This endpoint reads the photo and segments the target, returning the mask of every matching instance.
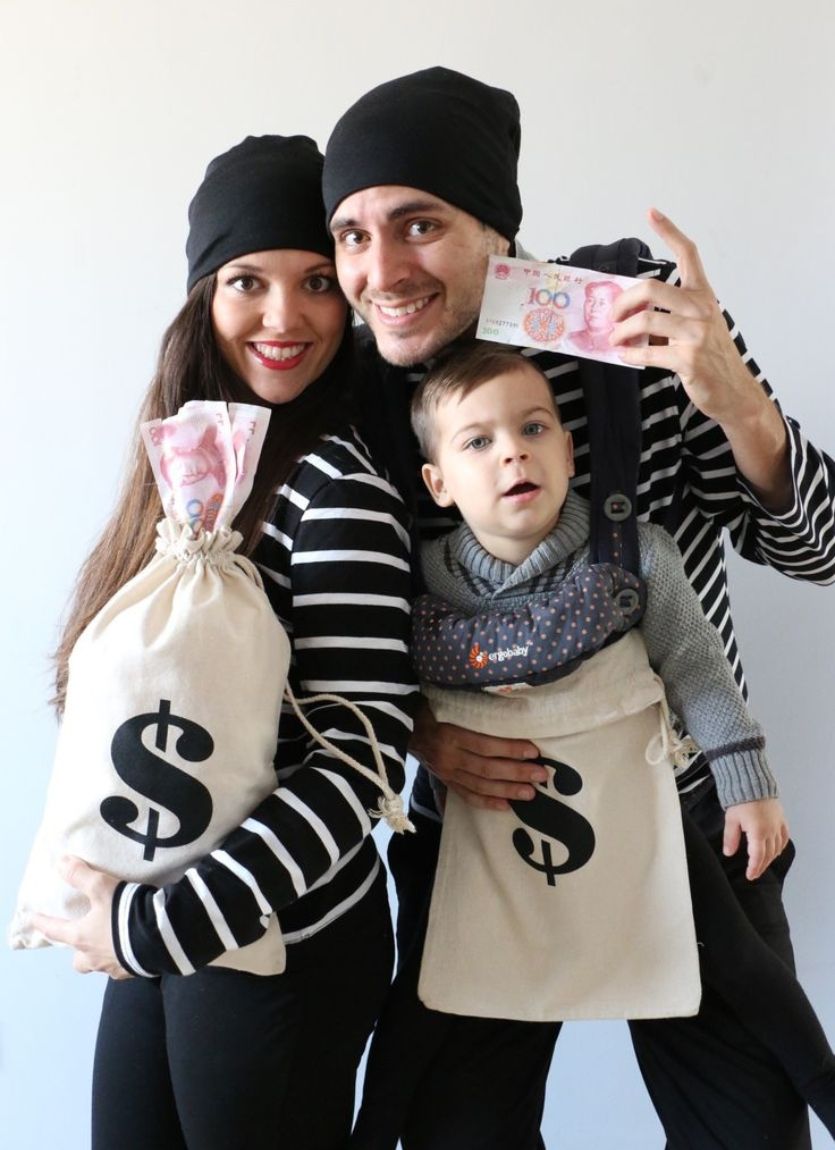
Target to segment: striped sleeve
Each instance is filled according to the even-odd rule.
[[[737,526],[732,526],[731,533],[735,548],[744,556],[774,567],[791,577],[819,584],[835,583],[835,461],[808,442],[795,421],[784,416],[787,430],[793,490],[792,505],[785,511],[776,515],[763,507],[742,478],[739,483],[748,511]]]
[[[835,582],[835,461],[807,441],[796,422],[782,413],[787,434],[792,485],[792,506],[777,514],[762,505],[736,467],[731,449],[722,429],[688,402],[684,389],[679,384],[684,459],[693,493],[707,515],[718,518],[728,529],[733,546],[743,557],[772,567],[793,578],[820,584]],[[781,409],[764,375],[748,349],[742,335],[729,313],[723,310],[724,320],[743,362],[771,400]],[[668,265],[670,283],[678,278],[673,265]]]
[[[354,441],[330,441],[320,453],[312,453],[281,496],[260,552],[267,590],[292,639],[294,662],[290,678],[297,697],[330,692],[352,701],[370,720],[379,743],[391,787],[398,792],[405,782],[405,757],[417,692],[409,659],[410,603],[410,550],[405,507],[393,487],[377,473]],[[251,943],[263,933],[270,910],[279,912],[340,871],[376,824],[367,812],[377,804],[379,789],[308,736],[291,712],[281,717],[277,758],[279,786],[213,851],[181,879],[158,890],[133,885],[116,892],[122,906],[113,913],[120,961],[135,974],[189,973],[225,951]],[[371,746],[359,721],[347,707],[326,703],[305,708],[309,722],[327,739],[367,767],[374,768]]]

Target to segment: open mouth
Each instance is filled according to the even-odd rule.
[[[277,362],[299,357],[306,345],[302,343],[292,344],[281,344],[255,343],[253,346],[258,353],[264,357]]]
[[[408,321],[412,317],[423,311],[434,298],[434,294],[416,299],[412,300],[400,305],[390,305],[375,301],[375,305],[379,313],[385,321],[392,323]]]
[[[305,343],[276,343],[253,342],[248,345],[252,354],[261,365],[271,370],[278,371],[287,371],[297,366],[302,360],[309,346]]]
[[[505,497],[516,497],[530,494],[539,490],[538,486],[528,481],[523,481],[516,484],[505,493]]]

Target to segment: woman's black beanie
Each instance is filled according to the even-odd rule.
[[[186,246],[189,292],[196,282],[233,259],[251,253],[279,249],[306,250],[332,259],[333,243],[325,224],[321,192],[323,158],[314,141],[306,136],[267,136],[248,137],[209,163],[204,178],[189,206],[189,232]]]

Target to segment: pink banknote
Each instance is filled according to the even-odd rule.
[[[169,419],[148,421],[140,427],[166,516],[181,525],[187,524],[195,531],[213,531],[222,526],[229,526],[249,494],[270,416],[269,411],[261,406],[208,401],[190,401]]]
[[[619,294],[639,281],[628,277],[606,274],[569,266],[510,257],[490,256],[477,332],[477,338],[516,346],[541,349],[613,363],[620,363],[618,352],[610,346],[608,340],[614,324],[611,315],[612,305]]]

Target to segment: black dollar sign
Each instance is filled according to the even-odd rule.
[[[542,862],[533,858],[536,845],[531,835],[519,827],[512,834],[512,845],[527,865],[545,874],[549,886],[555,886],[555,876],[580,869],[590,860],[595,848],[595,837],[593,829],[586,819],[573,809],[553,798],[547,793],[538,790],[534,799],[529,801],[511,801],[510,805],[521,821],[547,838],[541,840]],[[578,793],[583,786],[582,777],[575,769],[560,761],[544,759],[540,763],[553,769],[550,785],[558,794],[571,795]],[[568,848],[568,857],[562,864],[553,864],[549,838],[563,843]]]
[[[161,700],[158,712],[137,715],[121,724],[111,742],[111,756],[114,767],[124,782],[153,802],[171,811],[179,821],[179,829],[166,839],[158,836],[160,811],[152,806],[148,814],[147,828],[144,833],[131,827],[139,815],[139,808],[128,797],[110,796],[100,804],[100,813],[109,826],[129,838],[144,845],[144,860],[152,861],[157,848],[181,846],[196,840],[209,825],[213,807],[210,793],[198,780],[148,750],[142,742],[142,732],[149,726],[156,726],[155,748],[166,753],[170,726],[181,732],[174,745],[177,753],[186,762],[202,762],[210,757],[215,748],[210,733],[193,721],[170,714],[170,700]]]

